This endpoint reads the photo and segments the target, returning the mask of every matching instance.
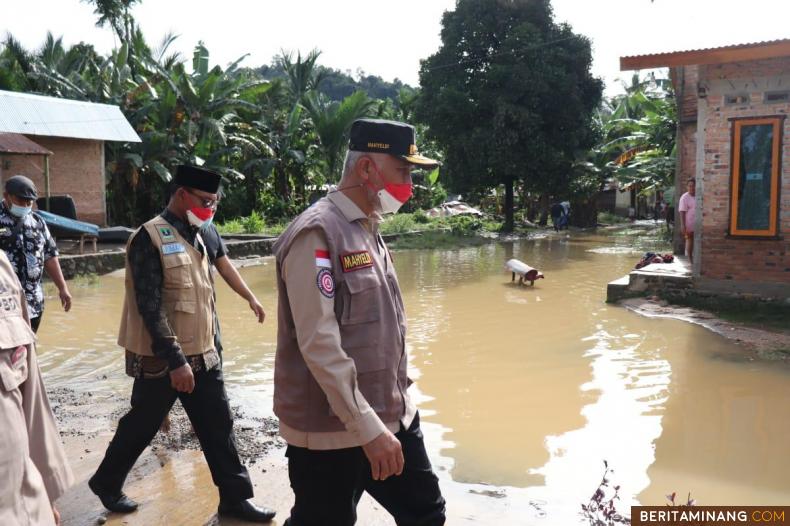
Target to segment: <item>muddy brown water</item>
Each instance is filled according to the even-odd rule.
[[[623,509],[632,504],[663,504],[666,493],[692,494],[700,504],[780,505],[790,502],[790,455],[786,454],[790,430],[790,371],[786,366],[745,360],[741,347],[700,327],[674,320],[646,318],[604,302],[606,283],[625,274],[639,256],[625,237],[578,234],[442,251],[397,251],[394,255],[409,316],[410,365],[428,448],[447,495],[451,518],[483,524],[576,524],[580,505],[595,490],[603,472],[604,458],[614,470],[610,480],[621,486]],[[115,340],[123,292],[122,275],[101,276],[97,284],[73,287],[74,308],[66,315],[50,301],[40,335],[41,364],[49,385],[128,395],[129,385]],[[272,373],[276,326],[276,291],[273,259],[241,271],[267,310],[265,325],[255,324],[251,310],[222,283],[218,284],[219,310],[225,345],[225,369],[231,399],[252,416],[271,416]],[[546,273],[533,287],[513,285],[502,265],[513,256]]]

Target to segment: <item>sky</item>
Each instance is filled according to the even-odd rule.
[[[391,80],[396,78],[415,86],[419,84],[419,61],[436,51],[440,45],[441,18],[444,11],[454,8],[454,0],[144,0],[132,11],[150,44],[157,45],[168,31],[180,35],[174,47],[189,58],[198,40],[203,40],[210,52],[211,64],[226,65],[249,52],[243,64],[251,67],[270,63],[272,57],[284,50],[307,52],[315,47],[322,51],[320,64],[354,73],[359,70]],[[608,93],[618,92],[619,78],[629,78],[631,74],[619,72],[619,56],[718,46],[790,37],[790,1],[783,0],[582,0],[553,0],[556,20],[570,24],[576,31],[592,39],[594,56],[593,73],[605,80]],[[48,29],[69,44],[85,41],[94,44],[100,52],[106,52],[116,45],[110,28],[96,28],[92,6],[77,0],[5,0],[0,21],[0,37],[9,31],[28,48],[40,47]]]

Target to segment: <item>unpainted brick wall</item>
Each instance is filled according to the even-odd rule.
[[[763,88],[750,94],[752,100],[746,105],[724,106],[724,95],[710,95],[698,102],[706,105],[703,189],[701,275],[706,278],[717,279],[749,280],[763,282],[790,282],[790,173],[790,117],[784,120],[780,178],[779,233],[785,239],[773,240],[740,239],[728,237],[730,213],[731,163],[732,118],[786,115],[790,110],[790,102],[763,104]],[[790,69],[790,57],[785,58],[705,67],[705,79],[710,81],[719,79],[746,80],[786,74]]]
[[[78,219],[105,226],[106,222],[104,169],[102,165],[103,141],[36,136],[28,136],[31,140],[53,152],[50,158],[50,195],[71,195],[75,202]],[[42,156],[24,156],[8,155],[3,157],[2,175],[3,181],[13,175],[20,174],[29,177],[38,186],[39,196],[45,196],[44,163]]]

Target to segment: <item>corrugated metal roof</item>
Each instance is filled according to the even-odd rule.
[[[621,70],[698,64],[719,63],[772,58],[790,55],[790,39],[772,40],[732,45],[659,53],[625,56],[620,58]]]
[[[51,155],[52,152],[31,140],[23,135],[14,133],[0,133],[0,153],[11,154],[38,155]]]
[[[65,99],[0,90],[0,132],[23,133],[21,134],[125,142],[141,142],[139,137],[117,106]]]

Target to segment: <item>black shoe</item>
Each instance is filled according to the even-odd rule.
[[[276,513],[274,510],[264,507],[258,507],[249,500],[243,500],[235,502],[224,501],[221,498],[218,509],[218,515],[231,517],[250,522],[269,522],[275,517]]]
[[[92,492],[97,495],[105,508],[110,511],[120,513],[130,513],[136,511],[138,507],[138,503],[131,499],[122,492],[108,492],[103,490],[94,484],[92,480],[89,480],[88,485]]]

